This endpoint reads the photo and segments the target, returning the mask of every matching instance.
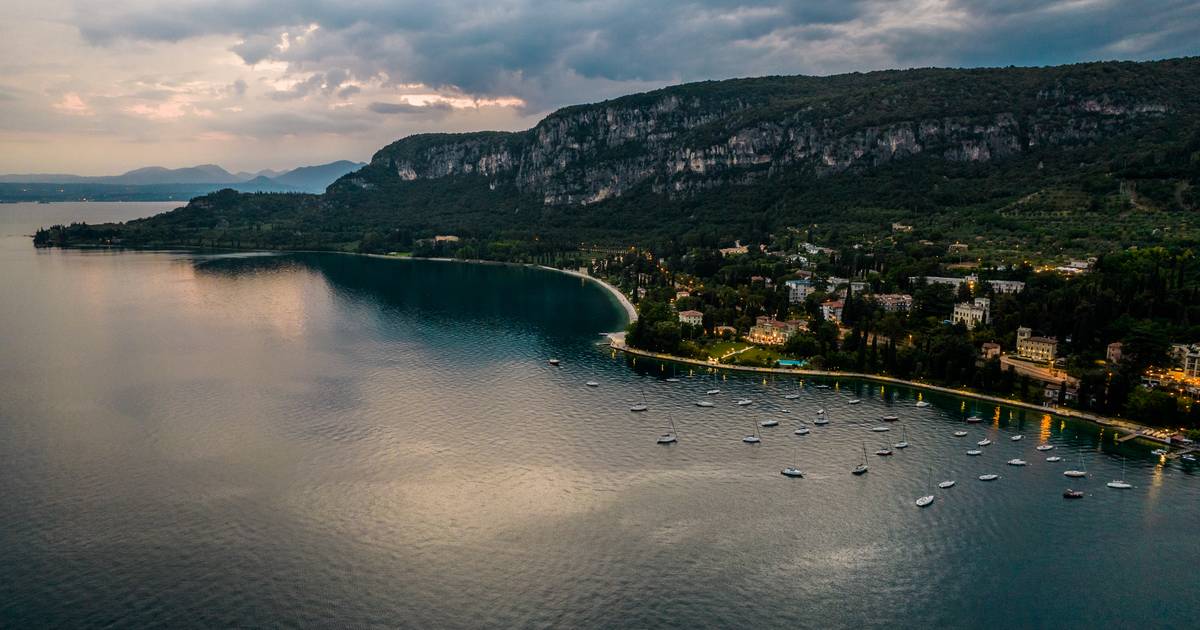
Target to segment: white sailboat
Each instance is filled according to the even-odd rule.
[[[743,438],[742,442],[749,444],[756,444],[761,442],[761,439],[758,435],[757,426],[752,423],[753,429],[753,433]]]
[[[1023,439],[1023,435],[1019,434],[1012,436],[1010,438],[1011,441],[1019,441]]]
[[[1062,457],[1058,456],[1048,456],[1050,457],[1046,457],[1045,461],[1053,463],[1062,461]]]
[[[806,426],[802,425],[794,431],[794,434],[799,435],[805,435],[809,434],[811,430]]]
[[[1036,450],[1041,451],[1048,451],[1054,449],[1054,446],[1050,444],[1041,444],[1036,447]]]
[[[793,465],[786,467],[780,473],[785,476],[794,478],[803,477],[803,473],[797,466],[796,450],[794,447]]]
[[[894,453],[891,449],[885,446],[877,450],[875,454],[879,456],[890,456]]]
[[[745,406],[753,404],[753,401],[749,399],[740,399],[735,403],[739,406]]]
[[[823,426],[824,425],[829,424],[830,420],[825,416],[823,410],[820,410],[816,419],[812,420],[814,424]]]
[[[906,448],[910,445],[907,439],[906,427],[902,427],[902,440],[894,444],[894,448],[901,449]]]
[[[928,402],[923,400],[920,400],[915,403],[916,408],[926,408],[931,406],[931,403]]]
[[[1079,453],[1079,460],[1080,468],[1069,470],[1063,472],[1064,476],[1076,478],[1082,478],[1087,476],[1082,457],[1082,453]]]
[[[849,405],[855,405],[859,404],[863,401],[860,399],[854,398],[856,399],[850,399],[848,402]]]
[[[863,461],[852,470],[852,474],[856,475],[860,475],[865,474],[868,470],[867,459],[867,455],[865,449],[865,441],[862,445]]]
[[[642,402],[631,406],[630,409],[631,412],[643,412],[647,410],[648,406],[646,403],[645,392],[644,394],[644,387],[641,392],[642,396]]]
[[[987,446],[991,444],[992,442],[990,439],[986,438],[983,439],[977,442],[977,445],[982,446]]]
[[[1018,458],[1014,458],[1007,461],[1007,464],[1013,466],[1025,466],[1028,464],[1025,460]]]
[[[548,363],[553,366],[559,366],[560,364],[560,360],[556,358],[552,358],[548,360]]]
[[[956,482],[953,480],[944,480],[938,484],[938,487],[942,489],[946,489],[954,486]]]
[[[670,425],[671,429],[670,432],[662,434],[657,440],[657,444],[669,444],[677,442],[677,433],[673,421],[673,417],[669,417]]]
[[[708,408],[713,407],[716,405],[714,403],[709,401],[704,400],[700,400],[695,402],[695,406]]]
[[[998,479],[1001,477],[997,474],[988,473],[990,474],[985,474],[978,476],[979,480],[984,481],[993,481]]]
[[[894,422],[899,420],[899,416],[895,415],[885,415],[881,417],[881,421],[888,422]]]
[[[877,426],[870,429],[874,432],[885,432],[890,431],[890,427],[884,426]]]
[[[1124,480],[1125,472],[1125,459],[1123,456],[1122,461],[1122,474],[1120,479],[1112,480],[1106,484],[1108,487],[1116,489],[1131,489],[1133,486]]]
[[[774,419],[768,419],[760,422],[760,426],[765,428],[770,427],[774,427],[779,425],[779,421]]]
[[[976,449],[971,449],[965,452],[970,456],[978,456],[982,454],[982,450]]]
[[[598,387],[599,383],[598,382],[593,380],[589,380],[584,384],[588,387]]]
[[[915,504],[918,507],[926,507],[931,504],[932,504],[935,498],[934,494],[929,494],[920,497],[916,499]],[[930,470],[929,474],[929,478],[927,481],[927,487],[931,481],[932,471]]]
[[[796,392],[786,394],[784,397],[785,399],[792,400],[798,399],[800,396],[800,386],[797,380],[797,388]]]

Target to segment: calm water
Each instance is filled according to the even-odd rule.
[[[1194,627],[1200,604],[1195,586],[1200,555],[1200,469],[1159,461],[1142,446],[1116,446],[1094,427],[979,406],[991,424],[971,426],[968,439],[951,436],[972,404],[946,397],[929,409],[913,408],[913,392],[845,382],[826,390],[786,381],[680,373],[681,383],[668,383],[669,368],[614,356],[596,345],[599,333],[621,327],[623,314],[601,289],[560,274],[515,268],[335,256],[35,251],[24,235],[40,223],[142,217],[172,204],[0,205],[0,626],[773,627],[1093,626]],[[859,479],[848,472],[867,450],[901,439],[901,424],[913,446],[887,459],[869,455],[870,473]],[[913,507],[931,481],[958,480],[928,509]],[[740,442],[754,421],[780,419],[756,447]],[[801,437],[791,432],[825,407],[832,423]],[[665,448],[654,443],[672,413],[681,441]],[[1122,455],[1133,491],[1108,490],[1103,483],[1120,475]],[[868,432],[889,411],[904,419],[889,434]],[[1081,482],[1060,475],[1082,458],[1092,477]],[[997,441],[979,458],[964,453],[985,434]],[[1069,484],[1089,492],[1083,501],[1066,502],[1059,495]],[[714,385],[722,390],[711,410],[693,406]],[[778,473],[795,458],[807,477],[793,480]],[[644,391],[650,412],[629,413]],[[1031,463],[1023,469],[1004,465],[1019,454]],[[1004,476],[989,484],[975,478],[988,471]],[[1057,446],[1051,454],[1033,450],[1041,440]]]

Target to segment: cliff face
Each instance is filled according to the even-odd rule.
[[[526,132],[422,135],[405,138],[379,151],[364,171],[350,175],[334,186],[349,190],[403,181],[466,176],[486,177],[493,188],[510,185],[551,205],[592,204],[643,187],[675,198],[723,184],[752,184],[785,174],[817,177],[848,171],[860,171],[918,155],[954,162],[988,162],[1025,154],[1106,142],[1170,117],[1194,117],[1200,81],[1200,60],[1186,59],[1146,64],[1108,63],[1037,69],[943,70],[894,71],[823,78],[778,77],[691,84],[558,111]]]

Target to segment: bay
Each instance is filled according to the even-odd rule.
[[[531,268],[315,254],[35,250],[25,234],[54,221],[130,219],[170,208],[172,204],[0,204],[0,627],[148,626],[627,627],[1121,626],[1190,627],[1200,610],[1194,588],[1200,499],[1194,466],[1151,456],[1147,445],[1121,445],[1092,425],[940,395],[928,410],[913,407],[917,391],[830,380],[828,390],[797,379],[719,375],[617,356],[597,342],[624,323],[624,314],[604,290],[578,278]],[[903,426],[911,446],[886,459],[869,454],[870,473],[850,476],[862,452],[900,440]],[[754,447],[740,440],[766,418],[779,420]],[[988,419],[962,439],[951,435],[972,412]],[[1103,483],[1120,475],[1123,456],[1132,491],[1110,490]],[[902,417],[887,434],[868,431],[889,412]],[[1080,482],[1060,475],[1082,460],[1092,476]],[[654,443],[673,417],[680,443]],[[985,435],[996,441],[978,458],[965,450]],[[1061,499],[1067,485],[1087,491],[1081,502]],[[796,462],[806,478],[786,479],[778,471]],[[931,492],[938,497],[930,508],[915,508],[914,498]],[[830,425],[812,426],[817,408],[827,409]],[[649,412],[629,413],[645,392]],[[949,490],[929,489],[943,478],[958,481]],[[991,484],[975,479],[987,471],[1003,475]],[[802,421],[813,428],[805,437],[791,433]],[[1019,455],[1029,467],[1004,465]]]

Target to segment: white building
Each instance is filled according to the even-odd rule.
[[[844,304],[841,300],[836,301],[829,301],[821,304],[822,315],[825,320],[829,321],[840,322],[842,317]]]
[[[978,276],[973,274],[963,277],[942,277],[930,276],[920,277],[922,276],[909,277],[909,281],[911,285],[930,284],[942,284],[951,286],[957,288],[964,284],[973,285],[978,282]]]
[[[1185,344],[1177,344],[1173,345],[1171,352],[1176,361],[1177,366],[1182,369],[1185,377],[1194,378],[1200,378],[1200,343],[1187,345]]]
[[[1017,331],[1017,353],[1020,357],[1036,361],[1050,362],[1056,358],[1057,344],[1057,339],[1053,337],[1034,337],[1030,328],[1021,326]]]
[[[972,330],[981,324],[986,324],[990,322],[990,301],[986,298],[977,298],[972,302],[956,303],[952,316],[953,323],[964,323],[968,330]]]
[[[703,313],[695,310],[685,310],[678,313],[680,323],[691,325],[698,326],[703,326]]]
[[[787,280],[784,284],[787,286],[789,294],[789,301],[794,304],[803,303],[808,295],[812,293],[814,289],[810,280],[806,278]]]
[[[871,297],[887,312],[893,312],[910,311],[913,306],[913,296],[906,294],[877,294]]]
[[[989,280],[988,283],[995,293],[1021,293],[1025,287],[1025,283],[1021,281],[1005,280]]]

